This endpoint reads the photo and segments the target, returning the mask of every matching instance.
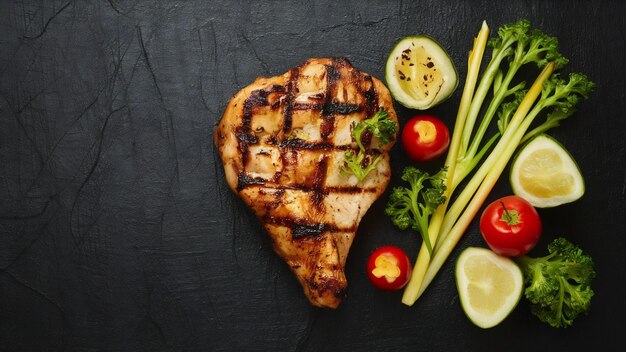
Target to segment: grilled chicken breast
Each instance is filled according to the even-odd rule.
[[[227,184],[254,211],[272,240],[274,249],[287,263],[301,284],[310,303],[316,306],[336,308],[346,293],[347,283],[343,268],[360,221],[368,209],[387,187],[390,177],[389,150],[396,140],[381,147],[371,134],[362,139],[369,153],[382,155],[382,159],[371,173],[361,182],[353,175],[341,171],[346,150],[359,150],[351,135],[351,126],[372,116],[380,109],[385,109],[393,122],[398,123],[389,91],[379,80],[354,68],[346,59],[325,59],[312,59],[280,76],[269,78],[260,78],[239,92],[231,99],[215,132],[214,140],[223,161]]]

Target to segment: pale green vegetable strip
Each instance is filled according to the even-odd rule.
[[[447,234],[440,247],[436,250],[424,277],[417,298],[421,295],[432,281],[472,221],[497,181],[530,125],[534,116],[527,116],[534,103],[541,93],[543,84],[551,75],[555,67],[554,63],[548,63],[533,84],[519,106],[504,134],[489,156],[484,162],[452,206],[444,219],[444,225],[441,229],[441,234]],[[454,224],[448,232],[445,228],[452,223]]]
[[[444,194],[446,198],[445,202],[439,206],[432,216],[429,226],[428,233],[431,243],[435,243],[446,211],[448,202],[453,190],[453,182],[457,159],[461,144],[461,139],[465,121],[472,101],[479,73],[481,63],[489,35],[489,28],[484,20],[481,29],[474,41],[473,47],[468,58],[468,72],[454,128],[454,131],[445,164],[447,176],[446,177],[446,190]],[[402,299],[402,303],[411,306],[417,299],[421,284],[429,264],[431,257],[425,243],[422,243],[412,274],[411,278],[404,292]]]

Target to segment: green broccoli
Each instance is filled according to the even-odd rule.
[[[535,136],[559,125],[560,121],[572,115],[578,102],[583,98],[587,98],[595,90],[595,86],[594,82],[590,81],[587,76],[581,73],[575,72],[569,74],[568,81],[563,80],[560,75],[556,74],[552,75],[544,84],[540,98],[533,110],[534,111],[540,111],[547,108],[552,108],[545,121],[530,131],[526,133],[520,143],[527,141]]]
[[[527,94],[527,90],[520,90],[515,93],[513,100],[504,103],[500,106],[500,110],[498,113],[498,117],[497,126],[501,136],[505,131],[511,119],[515,112],[518,108],[525,95]]]
[[[356,124],[352,130],[352,136],[356,142],[359,149],[357,154],[353,151],[347,151],[345,154],[345,159],[342,171],[346,173],[352,173],[361,181],[373,170],[381,159],[380,155],[373,159],[372,157],[366,154],[366,149],[362,141],[362,136],[365,131],[369,131],[372,135],[378,139],[381,146],[388,144],[393,140],[398,129],[397,124],[390,119],[387,111],[383,110],[379,110],[375,115]]]
[[[532,258],[525,256],[519,258],[518,262],[524,273],[526,287],[524,292],[525,296],[531,303],[531,312],[544,322],[554,327],[564,327],[571,326],[574,320],[579,314],[588,312],[591,304],[591,299],[594,293],[591,287],[591,281],[596,275],[592,258],[582,252],[580,248],[563,238],[558,238],[548,245],[548,255],[540,258]]]
[[[403,170],[402,179],[409,183],[409,188],[403,187],[397,187],[393,189],[388,203],[385,212],[391,219],[393,224],[401,229],[411,228],[420,233],[430,253],[432,253],[432,245],[430,241],[428,232],[429,218],[436,208],[445,201],[444,191],[446,187],[444,183],[445,177],[445,168],[431,176],[426,172],[421,171],[414,167],[407,167]]]
[[[502,26],[497,30],[498,37],[490,39],[488,43],[492,50],[492,56],[477,87],[465,119],[457,160],[451,191],[479,164],[482,158],[496,141],[504,134],[504,130],[524,95],[525,82],[519,82],[519,73],[523,66],[533,64],[540,68],[545,67],[549,62],[553,62],[557,68],[563,67],[568,61],[559,51],[557,38],[548,35],[537,29],[533,28],[528,20],[522,19]],[[503,111],[505,115],[499,119],[498,126],[500,131],[485,141],[486,134],[490,131],[489,127],[493,118],[499,111]],[[492,88],[492,98],[485,110],[480,108],[485,104],[489,89]],[[479,114],[484,110],[482,120],[478,120]]]

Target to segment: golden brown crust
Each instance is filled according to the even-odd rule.
[[[397,123],[397,119],[388,90],[379,80],[354,68],[346,59],[312,59],[280,76],[259,79],[233,96],[215,132],[214,141],[224,164],[227,183],[253,210],[272,239],[275,251],[286,261],[300,282],[310,302],[316,306],[336,308],[346,294],[347,282],[343,270],[349,249],[362,216],[388,185],[390,172],[388,152],[394,143],[379,146],[375,138],[367,142],[368,152],[383,155],[376,169],[360,183],[354,176],[341,172],[345,151],[357,148],[351,136],[351,125],[371,116],[380,109],[387,110],[390,118]]]

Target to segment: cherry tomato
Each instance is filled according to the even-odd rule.
[[[511,257],[515,257],[523,255],[530,251],[537,243],[541,235],[542,229],[542,225],[539,215],[533,206],[529,202],[522,198],[517,196],[506,196],[495,201],[486,207],[481,216],[480,221],[480,229],[483,237],[492,251],[500,255]]]
[[[371,254],[367,263],[367,273],[370,280],[374,286],[382,290],[398,290],[405,286],[408,282],[411,274],[411,264],[409,259],[405,252],[400,248],[395,246],[384,246],[379,248]]]
[[[418,115],[409,120],[405,125],[402,132],[402,141],[404,149],[408,156],[415,161],[422,162],[433,160],[447,151],[450,141],[450,137],[448,128],[439,118],[429,115]]]

